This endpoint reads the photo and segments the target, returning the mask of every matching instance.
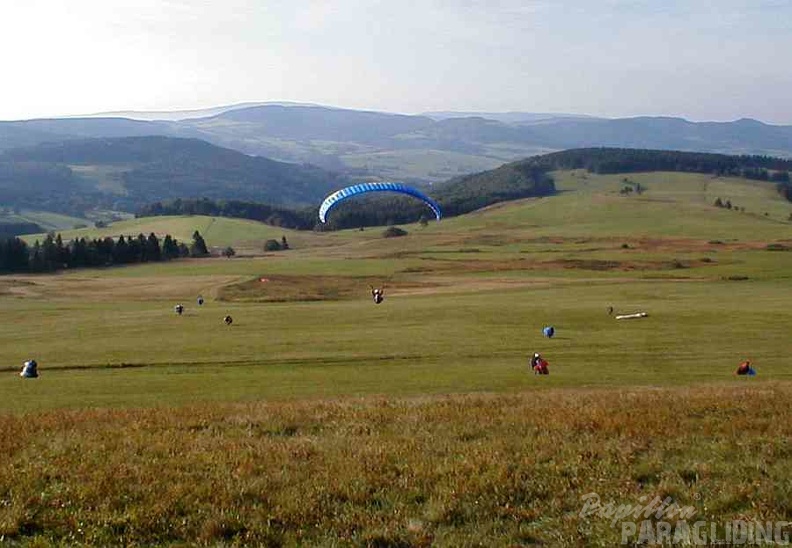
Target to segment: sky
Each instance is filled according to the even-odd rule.
[[[651,115],[675,116],[694,121],[726,121],[751,117],[771,124],[792,124],[792,70],[788,67],[792,45],[792,0],[222,0],[2,0],[0,11],[0,121],[118,111],[165,111],[208,108],[246,102],[299,102],[354,109],[413,114],[431,111],[522,112],[587,114],[608,117]]]

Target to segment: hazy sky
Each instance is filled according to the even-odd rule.
[[[792,124],[792,0],[131,0],[0,0],[0,120],[94,113],[118,110],[168,110],[202,108],[251,101],[295,101],[349,108],[409,113],[434,110],[561,112],[608,116],[671,115],[696,120],[731,120],[749,116],[769,123]]]

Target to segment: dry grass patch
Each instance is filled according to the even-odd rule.
[[[639,504],[639,497],[668,497],[696,509],[697,518],[714,521],[732,519],[782,520],[792,514],[792,385],[786,382],[676,389],[562,390],[506,395],[469,395],[401,399],[377,398],[269,404],[223,405],[153,410],[51,412],[38,415],[0,417],[0,450],[6,459],[0,471],[0,539],[12,542],[41,541],[95,545],[155,545],[168,544],[421,546],[508,545],[525,544],[611,546],[618,543],[620,529],[601,517],[581,517],[584,494],[597,493],[605,503]]]
[[[264,277],[258,277],[223,287],[217,291],[218,300],[244,302],[270,302],[315,301],[353,299],[360,299],[369,295],[370,287],[383,287],[383,279],[378,277],[336,276],[268,275]],[[385,283],[386,293],[410,291],[411,289],[424,288],[434,285],[433,283],[414,282],[406,280],[395,281],[390,279]]]
[[[202,293],[208,296],[214,294],[220,286],[239,280],[239,276],[223,275],[147,276],[117,278],[104,276],[101,272],[71,273],[23,276],[17,276],[0,280],[0,294],[12,294],[20,297],[44,299],[56,299],[60,298],[83,299],[100,302],[123,300],[128,301],[140,301],[192,297]]]

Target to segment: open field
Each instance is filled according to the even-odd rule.
[[[23,210],[18,213],[11,213],[7,211],[0,213],[0,221],[9,222],[32,222],[47,230],[58,230],[71,229],[79,225],[87,225],[91,222],[85,219],[49,212]]]
[[[668,496],[697,510],[697,519],[778,521],[792,518],[791,448],[792,374],[789,359],[792,300],[792,205],[775,196],[770,185],[689,175],[633,174],[629,178],[648,189],[640,196],[619,196],[623,177],[558,173],[559,196],[504,204],[423,227],[407,226],[408,237],[383,239],[380,229],[327,233],[291,232],[245,221],[200,217],[137,219],[80,234],[167,232],[185,241],[198,228],[210,245],[247,245],[252,256],[0,278],[0,440],[6,466],[0,474],[0,542],[154,545],[494,545],[613,546],[621,530],[600,517],[580,517],[583,496],[592,492],[620,504],[639,504],[639,496]],[[527,371],[528,355],[540,350],[550,362],[551,376],[538,378]],[[16,373],[31,356],[40,363],[40,379],[23,381]],[[264,254],[258,243],[286,235],[291,250]],[[747,357],[757,366],[757,378],[735,378],[733,369]],[[379,307],[370,301],[369,285],[386,286],[386,300]],[[617,322],[607,309],[620,313],[647,311],[649,318]],[[714,198],[729,199],[746,211],[713,208]],[[546,324],[557,329],[552,340],[541,335]],[[172,311],[178,301],[187,307],[182,317]]]
[[[133,219],[117,222],[104,228],[84,228],[60,231],[64,241],[79,238],[87,239],[108,237],[147,235],[153,232],[161,238],[168,234],[182,242],[188,243],[197,229],[213,248],[222,248],[231,245],[243,252],[256,251],[260,253],[263,249],[263,242],[270,238],[280,240],[283,235],[294,237],[299,245],[308,241],[300,232],[283,229],[248,220],[195,216],[171,217],[165,216],[140,219]],[[21,238],[29,243],[44,239],[45,233],[36,235],[26,235]]]

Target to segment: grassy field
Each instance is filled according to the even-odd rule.
[[[596,494],[603,503],[643,505],[645,500],[670,498],[695,511],[695,520],[755,519],[774,522],[792,513],[792,445],[792,384],[767,382],[754,385],[668,389],[647,388],[535,390],[513,394],[316,400],[286,403],[195,405],[156,411],[142,409],[53,411],[21,417],[0,416],[0,446],[7,457],[0,471],[0,536],[10,541],[37,539],[37,544],[127,545],[400,546],[617,546],[622,532],[606,516],[582,514],[586,498]]]
[[[71,229],[77,226],[90,224],[90,220],[49,212],[22,210],[18,214],[6,212],[0,214],[0,220],[11,223],[20,222],[30,222],[35,223],[47,230],[56,230]]]
[[[629,179],[647,188],[641,196],[620,196],[623,177],[561,172],[558,196],[509,203],[423,227],[407,226],[407,237],[384,239],[380,229],[326,233],[290,232],[246,221],[203,217],[138,219],[73,234],[169,233],[186,241],[197,228],[211,246],[249,247],[252,256],[0,278],[0,301],[6,321],[0,327],[0,444],[6,465],[0,473],[0,543],[109,545],[504,545],[613,546],[621,531],[606,519],[580,515],[588,492],[619,504],[637,504],[641,496],[667,496],[696,509],[698,519],[779,521],[792,518],[790,423],[792,387],[789,350],[792,207],[762,183],[679,174],[632,174]],[[536,350],[550,361],[549,377],[530,375],[526,360]],[[286,235],[291,250],[263,254],[263,240]],[[22,362],[33,357],[40,363],[40,379],[19,379]],[[751,358],[759,373],[754,379],[732,374],[741,360]],[[647,319],[617,321],[607,308],[619,313],[648,311]],[[368,285],[385,286],[386,302],[373,305]],[[717,196],[746,211],[714,208]],[[547,324],[557,329],[551,340],[541,334]],[[183,317],[172,312],[176,302],[187,306]]]
[[[164,216],[120,221],[103,228],[85,228],[59,231],[65,241],[77,238],[87,239],[109,237],[147,235],[154,232],[159,238],[169,234],[180,242],[191,243],[193,233],[198,230],[212,248],[221,249],[233,245],[238,252],[262,254],[264,242],[268,239],[280,239],[285,235],[290,244],[294,241],[296,245],[309,245],[313,239],[301,232],[283,229],[248,220],[197,216]],[[36,240],[43,240],[46,234],[34,234],[21,237],[31,244]]]

